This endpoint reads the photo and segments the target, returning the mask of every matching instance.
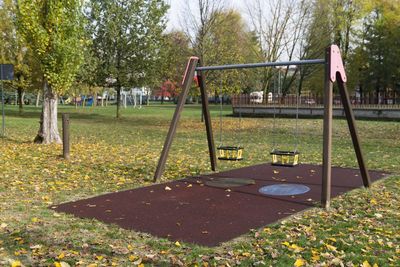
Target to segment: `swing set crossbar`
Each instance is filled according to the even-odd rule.
[[[195,70],[198,71],[221,70],[235,69],[256,68],[266,67],[287,66],[294,65],[298,66],[302,65],[306,65],[325,64],[327,60],[323,59],[312,59],[308,60],[291,61],[273,62],[252,63],[240,64],[232,64],[224,65],[208,66],[204,66],[196,67]]]

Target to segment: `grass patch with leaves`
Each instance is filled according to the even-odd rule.
[[[34,145],[32,141],[38,128],[39,109],[27,107],[21,116],[14,107],[6,107],[7,138],[1,139],[0,154],[0,260],[1,266],[64,266],[133,266],[137,265],[178,266],[231,266],[235,265],[290,266],[400,266],[400,173],[398,169],[400,158],[400,122],[359,121],[357,124],[368,166],[372,169],[390,171],[393,175],[389,178],[374,184],[370,190],[358,189],[334,199],[330,211],[314,208],[262,229],[255,229],[248,234],[214,248],[209,248],[155,238],[147,234],[125,230],[93,220],[81,219],[69,215],[56,213],[47,208],[53,204],[85,198],[100,194],[150,185],[174,109],[173,105],[161,105],[134,109],[126,109],[122,119],[114,119],[115,107],[76,109],[69,107],[60,107],[60,112],[71,113],[71,161],[61,159],[62,149],[60,145]],[[237,118],[224,117],[223,143],[228,145],[241,143],[245,148],[245,161],[232,163],[220,162],[219,170],[224,170],[269,161],[269,153],[274,142],[284,149],[293,148],[295,120],[286,118],[276,120],[274,130],[272,118],[244,118],[240,130]],[[183,114],[162,181],[168,181],[190,175],[210,172],[205,131],[200,119],[200,106],[187,106]],[[322,119],[300,119],[299,147],[303,162],[320,164],[322,147]],[[334,120],[333,166],[357,167],[346,122],[342,120]],[[218,131],[218,107],[211,105],[216,143],[220,143]],[[228,105],[224,110],[224,116],[232,111]]]

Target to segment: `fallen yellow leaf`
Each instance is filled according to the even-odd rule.
[[[138,257],[134,255],[130,255],[129,258],[130,261],[135,261]]]
[[[246,257],[250,257],[252,255],[248,252],[244,252],[243,251],[242,256]]]
[[[326,238],[329,240],[334,242],[338,241],[336,239],[331,237],[332,238]]]
[[[367,260],[363,262],[362,267],[372,267]]]
[[[334,246],[327,244],[324,245],[326,246],[328,250],[335,251],[336,251],[337,248]]]
[[[298,260],[297,258],[294,264],[295,267],[300,267],[305,265],[305,261],[303,259],[299,258]]]
[[[318,255],[313,255],[311,258],[313,262],[319,261],[320,260],[320,256]]]
[[[297,253],[302,251],[305,249],[301,247],[300,247],[295,244],[293,244],[289,247],[292,249],[293,249],[293,251]]]

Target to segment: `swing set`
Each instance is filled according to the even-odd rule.
[[[179,98],[160,157],[154,177],[154,183],[162,176],[168,155],[189,90],[195,77],[201,92],[202,108],[207,136],[210,161],[212,171],[216,171],[217,165],[217,158],[216,151],[218,151],[218,159],[223,160],[243,160],[243,148],[241,145],[233,146],[224,146],[222,143],[215,149],[210,113],[208,103],[208,97],[206,86],[205,72],[210,71],[253,68],[259,68],[283,66],[297,66],[321,64],[325,66],[324,99],[323,138],[323,147],[321,205],[329,209],[331,196],[331,175],[332,171],[331,162],[332,147],[333,101],[333,83],[337,82],[351,137],[358,163],[364,187],[370,187],[370,177],[364,159],[355,123],[355,120],[346,84],[347,79],[339,49],[337,45],[332,45],[326,48],[324,59],[314,59],[294,61],[272,62],[237,64],[214,66],[203,66],[198,57],[190,57],[184,75],[182,85],[182,91]],[[299,160],[299,153],[296,148],[294,151],[283,151],[274,149],[271,153],[272,157],[272,164],[286,166],[294,166],[298,164]]]
[[[296,116],[295,121],[296,123],[294,136],[295,138],[295,146],[294,150],[278,150],[275,139],[276,133],[276,105],[275,107],[277,101],[274,101],[274,96],[278,94],[276,88],[277,86],[279,92],[281,89],[280,72],[279,74],[278,82],[274,83],[273,104],[274,109],[273,114],[273,131],[272,135],[273,141],[273,148],[270,154],[272,157],[271,165],[280,166],[293,167],[299,165],[299,154],[301,154],[297,151],[298,145],[298,126],[299,104],[299,88],[297,88],[296,93]],[[278,84],[278,86],[275,85]]]
[[[219,117],[220,123],[219,127],[220,133],[219,131],[220,143],[218,147],[217,146],[218,156],[218,160],[233,161],[239,161],[243,160],[243,154],[244,148],[241,146],[240,141],[240,135],[239,138],[239,144],[235,146],[227,146],[223,144],[222,137],[222,132],[223,128],[222,117],[223,104],[222,93],[222,83],[220,86],[220,112]],[[239,109],[239,124],[238,128],[237,133],[240,133],[241,127],[241,112]],[[239,101],[239,107],[240,105],[240,99]]]

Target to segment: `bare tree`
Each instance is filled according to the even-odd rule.
[[[301,0],[272,0],[268,1],[258,0],[253,0],[251,4],[247,4],[247,10],[253,29],[257,35],[259,44],[262,49],[259,54],[260,60],[265,61],[290,60],[297,60],[305,58],[305,52],[304,45],[308,36],[307,34],[312,16],[312,9],[313,1]],[[280,70],[282,78],[280,82],[282,95],[289,93],[294,83],[305,70],[298,68],[291,68],[288,66]],[[273,82],[275,72],[272,68],[261,69],[260,77],[261,83],[261,89],[266,93]],[[299,93],[301,90],[301,78],[297,84]]]
[[[207,37],[217,22],[218,16],[215,16],[224,10],[224,0],[198,0],[194,5],[192,1],[186,1],[183,8],[180,23],[183,30],[187,36],[194,51],[194,52],[200,59],[204,65],[209,64],[209,59],[207,56],[207,47],[206,42],[210,40]],[[213,81],[216,79],[214,72],[208,76],[207,81]],[[217,92],[215,90],[215,97],[217,96]]]
[[[182,11],[180,23],[182,28],[189,39],[196,55],[202,60],[203,64],[207,64],[207,61],[205,47],[206,37],[216,22],[217,18],[214,14],[221,12],[224,8],[224,0],[197,0],[196,4],[193,5],[193,1],[186,1]]]
[[[258,52],[260,61],[267,61],[269,62],[276,61],[284,55],[287,39],[287,32],[290,28],[290,19],[293,15],[295,7],[291,4],[294,0],[287,1],[275,0],[266,1],[260,0],[255,0],[247,4],[247,10],[254,32],[256,33],[261,51]],[[265,96],[270,85],[273,74],[273,69],[269,68],[261,69],[261,88],[264,92]]]

